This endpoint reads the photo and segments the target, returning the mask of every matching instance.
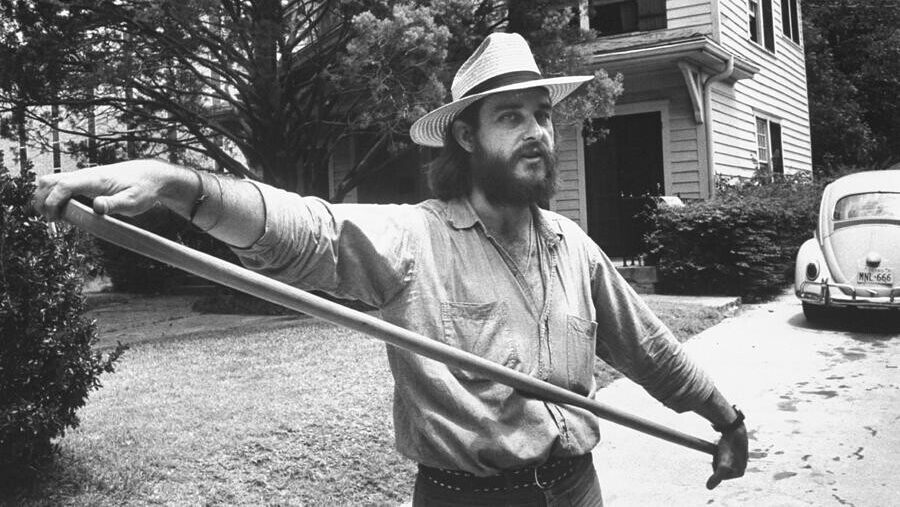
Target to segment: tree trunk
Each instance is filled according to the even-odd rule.
[[[18,154],[20,173],[24,175],[28,169],[27,144],[26,115],[25,106],[20,103],[20,104],[15,107],[13,114],[13,121],[16,126],[18,149]]]

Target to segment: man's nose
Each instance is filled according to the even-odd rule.
[[[523,138],[527,140],[536,139],[542,139],[545,134],[545,130],[534,115],[530,115],[527,119],[524,128]]]

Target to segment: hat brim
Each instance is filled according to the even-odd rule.
[[[426,114],[416,121],[410,129],[410,136],[416,144],[433,147],[441,147],[444,143],[444,136],[447,125],[465,108],[476,101],[488,95],[504,92],[539,87],[547,88],[552,106],[564,99],[584,83],[591,80],[595,76],[565,76],[520,82],[496,88],[476,94],[464,97],[440,107]]]

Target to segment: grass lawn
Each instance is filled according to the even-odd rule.
[[[5,500],[18,505],[53,505],[106,506],[129,504],[201,505],[268,504],[295,505],[395,505],[410,499],[415,466],[394,451],[391,412],[392,381],[381,342],[324,323],[310,322],[296,328],[249,333],[230,333],[139,345],[125,353],[115,374],[103,376],[103,388],[93,393],[80,413],[82,424],[59,441],[60,457],[48,468],[46,477],[29,491]],[[682,340],[722,319],[720,312],[700,307],[654,304],[654,309]]]

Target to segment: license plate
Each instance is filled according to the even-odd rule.
[[[891,268],[877,268],[872,270],[860,271],[858,273],[857,284],[893,285],[893,274]]]

